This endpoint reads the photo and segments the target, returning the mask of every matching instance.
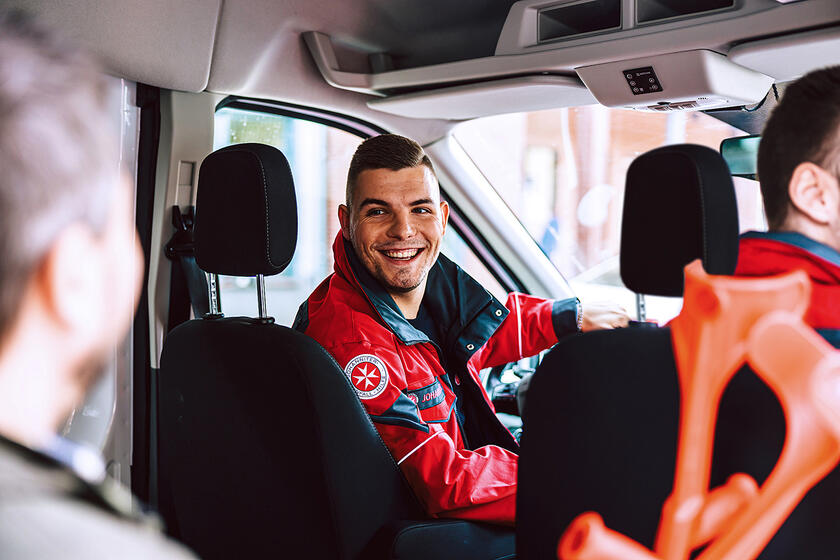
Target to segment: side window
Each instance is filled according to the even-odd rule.
[[[257,142],[272,145],[283,151],[289,161],[295,181],[298,209],[298,242],[294,258],[283,273],[265,279],[267,311],[280,325],[291,325],[299,306],[319,283],[333,271],[332,244],[340,229],[337,214],[338,205],[344,201],[347,170],[354,151],[364,138],[330,126],[292,117],[233,108],[224,108],[217,111],[215,118],[214,150],[236,143]],[[443,241],[443,252],[472,275],[497,297],[504,297],[505,291],[455,230],[449,227]],[[226,316],[253,316],[257,314],[255,278],[220,277],[222,309]]]

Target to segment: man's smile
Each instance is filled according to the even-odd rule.
[[[408,248],[404,249],[380,249],[379,252],[391,261],[408,262],[413,260],[425,250],[422,248]]]

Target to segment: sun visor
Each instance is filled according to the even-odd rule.
[[[734,47],[729,53],[729,59],[738,64],[773,77],[780,82],[791,81],[815,69],[836,64],[840,50],[840,27],[827,29],[745,43]]]
[[[578,78],[566,76],[548,75],[536,75],[504,79],[436,89],[370,100],[367,104],[369,108],[405,117],[420,118],[467,119],[491,115],[595,104],[596,100]]]
[[[660,112],[680,110],[699,110],[756,104],[763,99],[773,83],[773,78],[734,63],[724,56],[709,50],[693,50],[613,62],[576,68],[578,75],[600,104],[610,107],[619,107],[645,111]]]

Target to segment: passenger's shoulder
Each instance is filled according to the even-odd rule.
[[[26,499],[0,503],[0,549],[14,558],[29,559],[41,558],[84,559],[94,560],[119,557],[125,559],[154,558],[164,560],[186,560],[196,558],[188,549],[164,536],[155,526],[120,516],[112,512],[81,500],[71,495],[44,494]]]

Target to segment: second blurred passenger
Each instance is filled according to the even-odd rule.
[[[741,238],[736,276],[769,276],[799,269],[807,272],[813,283],[811,303],[805,320],[835,346],[840,346],[840,67],[836,66],[811,72],[787,87],[779,104],[774,110],[763,132],[758,154],[758,172],[769,228],[769,232],[748,232]]]

